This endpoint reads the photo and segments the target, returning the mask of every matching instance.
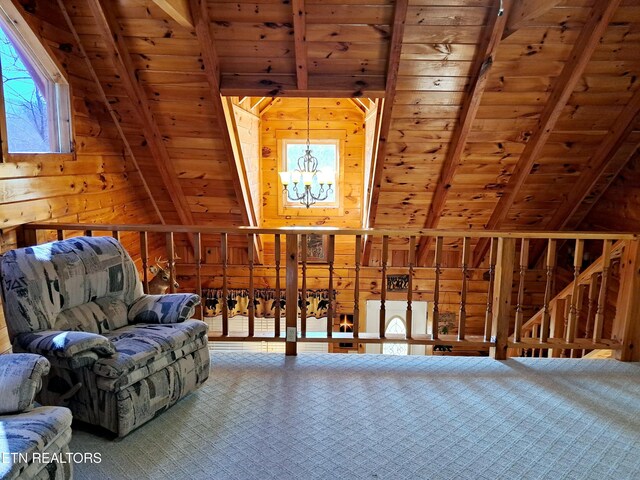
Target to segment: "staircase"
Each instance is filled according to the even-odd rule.
[[[521,327],[521,342],[526,344],[526,348],[510,348],[510,355],[515,356],[583,357],[592,356],[588,348],[579,349],[580,343],[589,343],[590,348],[597,347],[593,354],[600,358],[602,350],[611,352],[610,347],[617,347],[612,340],[602,340],[610,337],[612,320],[615,315],[616,293],[619,286],[618,270],[620,258],[625,246],[625,241],[618,241],[611,248],[606,262],[604,253],[574,279],[572,275],[567,277],[568,270],[564,270],[567,286],[527,321]],[[573,308],[577,317],[577,327],[574,342],[576,348],[566,349],[568,320]],[[543,349],[540,345],[540,330],[546,313],[549,317],[549,327],[548,338]],[[554,343],[564,343],[564,348],[553,348]],[[513,334],[508,340],[513,341]]]

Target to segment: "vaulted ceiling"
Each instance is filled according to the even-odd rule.
[[[69,61],[88,63],[166,222],[203,223],[218,225],[255,224],[257,208],[237,159],[238,141],[225,113],[229,107],[222,95],[260,97],[287,96],[383,98],[369,209],[365,219],[374,227],[530,229],[575,229],[638,148],[640,140],[640,0],[350,0],[259,0],[251,2],[215,0],[58,0],[69,31]],[[488,245],[481,243],[474,248],[478,260]],[[423,240],[419,252],[425,256],[430,246]]]

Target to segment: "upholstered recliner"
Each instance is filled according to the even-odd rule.
[[[0,266],[2,276],[3,306],[14,352],[30,352],[46,356],[51,363],[51,374],[47,377],[39,398],[44,405],[67,404],[76,419],[106,428],[119,436],[123,436],[165,410],[205,381],[209,373],[209,357],[207,341],[207,323],[190,318],[201,299],[194,294],[144,295],[133,261],[119,242],[110,237],[76,237],[70,239],[9,251],[3,256]]]
[[[41,356],[30,354],[15,354],[11,355],[0,355],[0,479],[37,479],[66,480],[72,477],[73,465],[68,446],[71,436],[72,415],[69,409],[62,407],[40,406],[34,407],[34,398],[42,383],[42,377],[49,372],[49,362]]]

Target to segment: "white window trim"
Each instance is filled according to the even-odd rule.
[[[11,1],[0,2],[0,21],[7,27],[9,37],[15,42],[19,42],[29,59],[49,81],[47,88],[54,90],[46,92],[49,104],[54,99],[53,108],[48,109],[49,115],[48,122],[52,152],[42,152],[46,153],[70,153],[72,145],[71,110],[71,101],[69,83],[58,66],[40,40],[23,18],[21,14]],[[4,140],[4,148],[9,148],[6,139],[6,125],[2,133]],[[2,102],[2,115],[4,115],[4,97],[0,95]]]

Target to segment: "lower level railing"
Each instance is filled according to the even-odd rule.
[[[112,235],[121,241],[138,264],[145,291],[156,286],[150,275],[151,259],[165,256],[169,274],[168,291],[175,291],[174,280],[179,280],[181,291],[192,291],[204,298],[198,314],[211,323],[210,339],[217,341],[259,341],[284,342],[287,354],[295,354],[298,342],[321,342],[338,345],[350,342],[357,345],[396,343],[427,346],[427,350],[490,352],[496,359],[506,358],[508,354],[533,354],[543,356],[577,356],[594,349],[614,349],[621,360],[640,359],[636,346],[640,329],[636,325],[640,308],[640,255],[637,235],[575,232],[515,232],[346,230],[313,228],[265,229],[249,228],[222,229],[192,226],[140,225],[28,224],[23,227],[21,244],[25,246],[78,235]],[[555,269],[559,262],[573,264],[574,281],[556,297]],[[610,258],[621,258],[617,292],[608,287]],[[256,318],[273,318],[273,331],[255,331]],[[323,331],[312,331],[306,327],[310,317],[327,319]],[[589,284],[590,312],[585,314],[579,297]],[[478,244],[490,242],[486,258],[471,255]],[[405,330],[390,329],[395,314]],[[561,321],[555,318],[564,303],[567,316]],[[542,259],[533,258],[542,245],[546,252]],[[599,270],[602,280],[594,284],[593,275]],[[397,313],[396,301],[403,301],[402,313]],[[370,309],[370,301],[376,301],[376,313]],[[229,323],[234,315],[243,320]]]

